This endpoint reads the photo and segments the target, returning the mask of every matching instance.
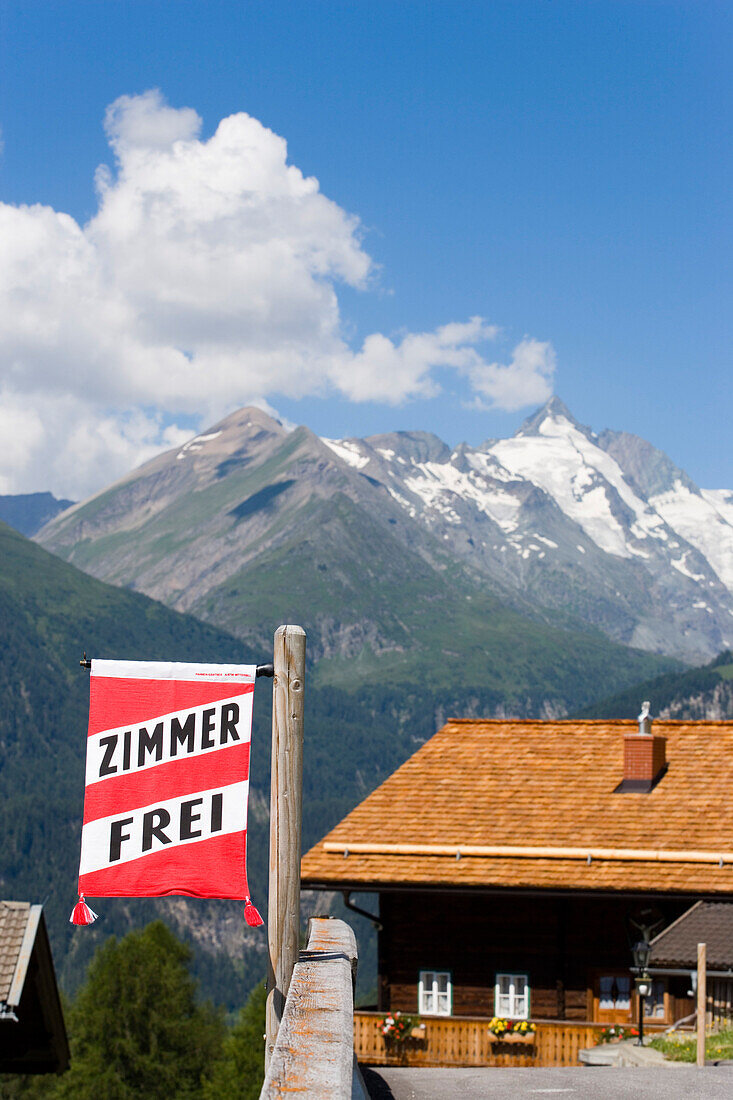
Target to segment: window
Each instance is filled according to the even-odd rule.
[[[600,976],[599,981],[599,1010],[604,1011],[626,1011],[630,1009],[630,976]]]
[[[450,1016],[452,1012],[452,985],[450,972],[421,971],[419,975],[418,998],[418,1010],[420,1014]]]
[[[529,993],[528,976],[524,974],[497,974],[495,986],[495,1012],[496,1016],[518,1019],[529,1017]]]
[[[651,984],[651,994],[644,998],[644,1016],[652,1018],[665,1019],[665,1013],[664,997],[665,989],[665,981],[654,979]]]

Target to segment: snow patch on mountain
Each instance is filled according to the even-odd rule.
[[[478,472],[496,481],[512,482],[517,480],[513,474],[503,467],[496,457],[489,452],[467,450],[465,455],[467,463]]]
[[[452,523],[459,524],[462,518],[455,509],[456,500],[469,501],[508,533],[516,529],[520,503],[512,494],[497,486],[491,486],[473,472],[465,473],[449,463],[426,462],[415,464],[413,475],[404,478],[404,485],[420,498],[428,508],[440,512]]]
[[[349,465],[358,470],[362,469],[369,463],[370,459],[369,455],[364,455],[358,444],[350,440],[335,440],[322,437],[322,442],[328,446],[337,456]]]
[[[195,453],[201,450],[204,444],[217,438],[222,434],[220,430],[212,433],[197,436],[183,444],[181,449],[176,456],[178,460],[183,459],[188,453]]]
[[[528,480],[549,494],[565,514],[576,522],[600,549],[615,556],[627,558],[640,552],[629,539],[629,532],[637,540],[658,536],[664,522],[631,489],[616,461],[598,447],[579,427],[562,415],[548,416],[538,425],[538,435],[520,435],[493,444],[490,451],[515,478]],[[613,489],[635,518],[628,529],[617,519],[608,487]]]
[[[703,555],[722,582],[729,590],[733,591],[733,494],[725,491],[708,491],[693,492],[680,481],[676,481],[671,490],[652,498],[650,502],[667,523],[682,537]]]
[[[369,481],[381,484],[410,518],[425,525],[444,547],[501,583],[516,587],[523,595],[561,609],[572,608],[619,639],[645,647],[697,657],[733,645],[733,491],[701,489],[663,453],[635,435],[606,429],[599,435],[575,421],[563,404],[554,397],[508,440],[490,440],[476,448],[463,444],[451,450],[430,432],[395,432],[365,439],[324,440],[334,454],[359,473],[368,469]]]

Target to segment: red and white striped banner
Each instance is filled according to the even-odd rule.
[[[93,660],[91,669],[89,726],[87,744],[86,781],[79,881],[80,895],[107,897],[180,895],[245,899],[250,907],[246,871],[246,838],[250,743],[256,666],[129,662]]]

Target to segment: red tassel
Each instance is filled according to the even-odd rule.
[[[252,927],[257,927],[263,925],[264,923],[263,919],[258,911],[251,901],[249,897],[245,898],[244,916],[247,924]]]
[[[86,903],[83,894],[80,894],[78,903],[75,906],[69,919],[72,924],[80,926],[89,925],[93,923],[97,918],[97,916]]]

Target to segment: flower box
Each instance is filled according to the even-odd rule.
[[[619,1025],[617,1024],[604,1026],[596,1036],[596,1044],[613,1043],[617,1043],[632,1038],[638,1038],[639,1032],[637,1028],[627,1025]]]
[[[516,1045],[529,1045],[534,1044],[536,1037],[535,1032],[527,1032],[523,1034],[511,1032],[506,1032],[499,1035],[489,1031],[489,1042]]]
[[[385,1045],[388,1051],[395,1052],[405,1047],[410,1039],[425,1039],[425,1025],[417,1022],[418,1018],[397,1011],[393,1013],[388,1013],[378,1024],[383,1037]]]

